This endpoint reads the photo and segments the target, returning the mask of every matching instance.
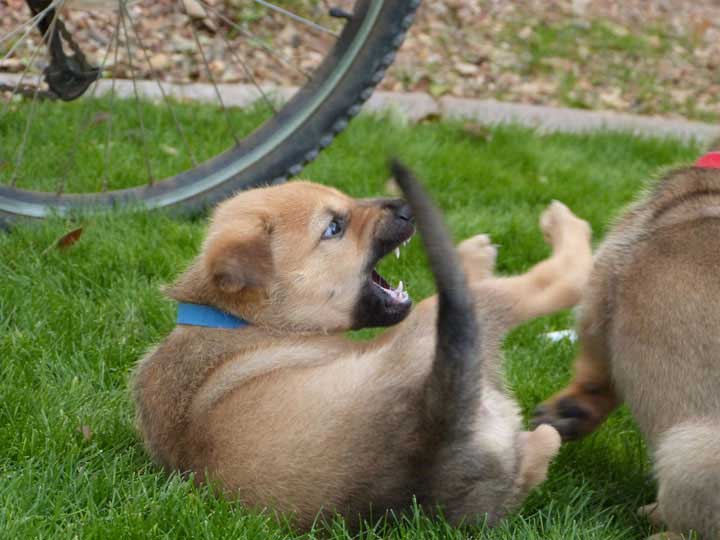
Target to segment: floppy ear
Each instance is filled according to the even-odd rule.
[[[205,262],[211,282],[219,289],[226,293],[236,293],[243,289],[261,287],[266,286],[273,270],[272,254],[270,244],[270,229],[263,224],[243,233],[216,237],[210,244],[205,254]]]

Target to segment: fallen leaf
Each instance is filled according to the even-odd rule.
[[[617,88],[614,88],[607,91],[600,92],[599,97],[603,104],[611,107],[617,109],[622,109],[628,107],[628,102],[623,98],[621,90]]]
[[[205,17],[201,21],[204,27],[208,30],[213,33],[217,32],[218,28],[215,22],[209,18]]]
[[[614,34],[619,37],[625,37],[629,35],[629,30],[623,26],[619,24],[607,23],[609,30]]]
[[[450,88],[444,84],[434,83],[430,83],[429,90],[430,94],[434,97],[439,97],[449,92]]]
[[[659,48],[662,44],[662,42],[659,36],[655,35],[650,35],[647,39],[648,44],[652,47],[655,48]]]
[[[582,17],[586,15],[588,6],[591,0],[572,0],[571,7],[573,14],[577,16]]]
[[[575,65],[573,61],[569,59],[560,57],[548,57],[541,60],[542,63],[550,67],[566,72],[572,72],[574,65]]]
[[[532,27],[529,26],[525,26],[524,28],[519,31],[517,35],[521,39],[526,41],[527,40],[533,35],[533,31]]]
[[[93,435],[92,429],[87,425],[82,425],[81,427],[77,428],[77,431],[81,433],[83,437],[84,441],[88,442],[92,439]]]
[[[693,91],[686,89],[675,89],[668,92],[675,102],[680,103],[684,103],[695,94]]]
[[[416,124],[426,124],[435,123],[439,122],[442,118],[442,114],[435,112],[430,112],[420,117],[416,120]]]
[[[712,21],[706,18],[702,18],[694,24],[694,28],[695,32],[698,36],[702,38],[708,30],[708,29],[712,27]]]
[[[56,248],[62,250],[66,249],[70,247],[76,243],[80,238],[83,233],[84,229],[83,227],[78,227],[65,234],[59,238],[44,250],[42,254],[44,255],[48,253],[51,249]]]
[[[190,16],[190,17],[202,19],[207,17],[206,11],[202,6],[197,0],[183,0],[183,3],[186,14]]]
[[[165,70],[170,66],[171,62],[170,56],[166,54],[162,53],[158,53],[153,55],[150,59],[150,63],[153,69],[157,71],[161,71]]]
[[[464,76],[468,76],[475,75],[479,72],[479,68],[475,65],[470,63],[462,62],[458,62],[455,66],[455,70],[459,73]]]
[[[159,146],[161,150],[162,151],[167,154],[171,156],[177,156],[179,152],[177,149],[171,146],[164,144],[160,144]]]
[[[74,229],[63,236],[55,243],[59,249],[65,249],[75,244],[80,238],[83,233],[84,229],[83,227],[79,227]]]
[[[489,141],[492,137],[492,132],[489,127],[483,124],[476,122],[466,122],[463,126],[464,133],[473,138],[484,141]]]
[[[99,112],[93,117],[91,121],[91,125],[94,126],[101,124],[107,121],[111,118],[111,114],[107,112]]]

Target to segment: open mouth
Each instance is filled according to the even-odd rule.
[[[401,250],[410,240],[415,232],[413,221],[406,216],[401,219],[393,219],[376,237],[373,248],[374,254],[366,268],[366,281],[360,292],[354,312],[353,329],[364,328],[390,326],[401,322],[410,312],[412,302],[405,283],[400,280],[396,286],[391,285],[388,280],[379,273],[376,267],[380,261],[393,252],[398,259],[401,255]]]
[[[411,302],[409,294],[402,280],[401,279],[396,287],[392,287],[386,279],[373,267],[370,274],[370,280],[375,290],[383,296],[385,301],[386,307],[394,306],[404,306]],[[407,238],[392,250],[395,254],[396,258],[400,259],[401,253],[401,247],[403,247],[409,242],[410,238]]]

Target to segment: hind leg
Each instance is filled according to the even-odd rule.
[[[455,447],[450,449],[442,473],[437,501],[444,507],[445,517],[452,524],[485,524],[493,526],[509,511],[520,505],[530,491],[545,480],[551,461],[559,452],[561,440],[556,430],[546,425],[531,431],[518,433],[515,441],[510,440],[510,448],[498,448],[498,440],[488,440],[488,433],[476,432],[476,440],[467,448]],[[473,477],[482,479],[474,485],[467,483]],[[494,471],[488,479],[488,474],[494,467]]]
[[[655,529],[664,528],[665,524],[663,520],[660,512],[658,503],[653,503],[644,506],[638,509],[638,515],[648,520]],[[645,540],[690,540],[690,537],[673,532],[665,531],[652,535]]]
[[[660,511],[658,502],[646,505],[638,509],[638,515],[648,520],[655,529],[660,529],[666,527]],[[689,538],[677,533],[667,531],[663,531],[647,538],[646,540],[690,540]]]
[[[664,522],[660,513],[659,506],[657,502],[640,507],[636,513],[641,517],[645,518],[651,523],[653,527],[659,528],[664,526]]]
[[[658,504],[659,518],[669,530],[683,533],[688,538],[698,538],[704,540],[715,540],[720,538],[720,449],[720,424],[717,418],[706,418],[701,420],[689,421],[673,427],[661,436],[655,452],[655,472],[658,482]],[[688,535],[690,530],[697,531],[695,536]]]

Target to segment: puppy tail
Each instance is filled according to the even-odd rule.
[[[410,171],[398,161],[392,160],[391,165],[392,173],[411,208],[425,248],[438,291],[437,337],[436,352],[426,390],[426,409],[431,430],[441,440],[456,440],[463,437],[469,424],[467,415],[469,411],[475,410],[480,398],[480,387],[481,377],[479,331],[472,294],[469,288],[453,242],[445,226],[440,213],[422,186]]]

